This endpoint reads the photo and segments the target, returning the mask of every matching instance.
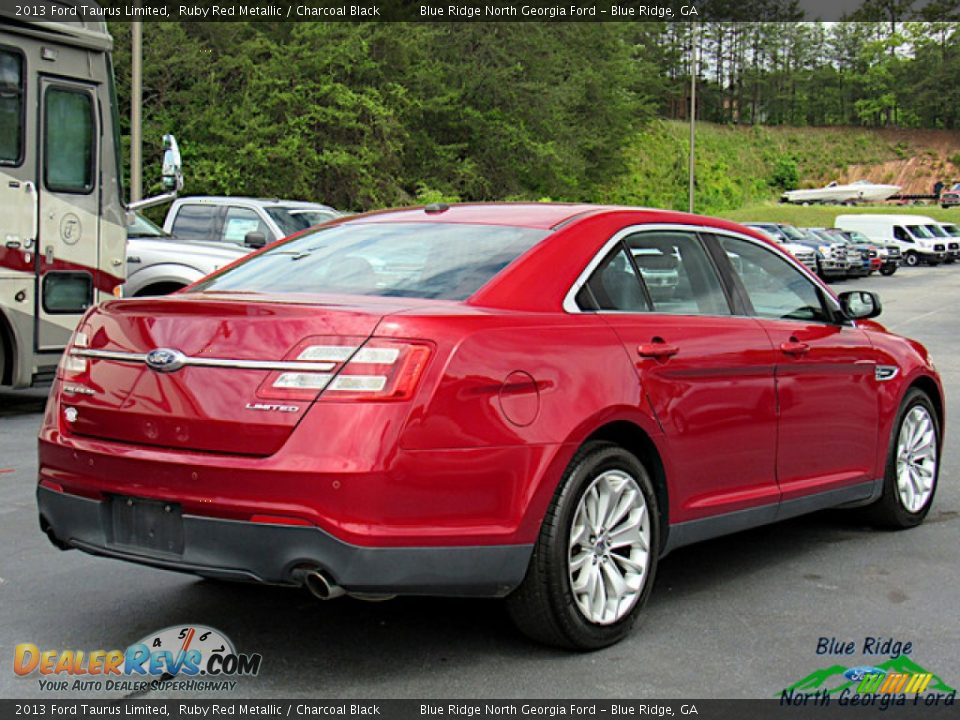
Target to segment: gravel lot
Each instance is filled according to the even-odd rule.
[[[769,697],[815,670],[834,664],[875,664],[887,657],[863,657],[858,650],[868,636],[913,642],[912,659],[955,687],[960,685],[960,602],[957,550],[960,545],[960,458],[955,427],[949,421],[938,494],[926,524],[910,532],[875,532],[845,512],[826,512],[682,549],[665,558],[641,626],[627,641],[599,653],[570,654],[534,646],[514,632],[499,601],[407,599],[375,604],[346,599],[321,604],[302,591],[224,584],[55,549],[38,530],[34,497],[36,436],[46,392],[41,389],[0,394],[0,697],[42,697],[36,677],[18,678],[11,672],[14,645],[29,641],[43,648],[88,650],[122,648],[155,630],[181,623],[203,623],[224,630],[241,652],[263,653],[261,676],[242,681],[231,697],[456,698],[561,697],[686,698]],[[838,284],[838,289],[871,289],[882,293],[886,326],[924,342],[931,350],[946,385],[948,410],[960,405],[960,266],[902,270],[891,278],[876,277]],[[821,636],[856,641],[858,654],[851,659],[816,655]]]

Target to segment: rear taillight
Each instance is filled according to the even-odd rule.
[[[368,400],[387,401],[408,399],[414,392],[430,355],[430,346],[423,342],[374,339],[364,342],[362,338],[310,338],[299,345],[287,358],[290,367],[271,373],[261,387],[258,396],[273,399],[298,400],[312,400],[322,393],[320,400]],[[302,362],[303,368],[295,367]]]
[[[57,375],[62,380],[73,380],[85,378],[89,370],[89,364],[87,358],[73,354],[74,349],[88,348],[88,338],[86,334],[76,330],[61,358],[58,368]]]
[[[374,339],[367,342],[347,363],[331,382],[319,399],[323,401],[354,400],[399,401],[411,398],[427,364],[431,351],[427,344],[414,342]]]

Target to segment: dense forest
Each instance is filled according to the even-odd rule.
[[[890,22],[796,23],[787,14],[766,22],[642,23],[144,23],[144,144],[148,159],[163,132],[176,132],[183,151],[188,193],[257,195],[312,199],[355,210],[440,198],[629,201],[617,180],[629,172],[628,151],[662,118],[686,118],[695,51],[699,119],[733,125],[761,125],[956,128],[960,125],[960,33],[952,0],[941,10],[931,3],[928,17],[903,22],[896,14],[897,0],[886,0],[892,8]],[[129,108],[130,25],[111,24],[121,109]],[[771,186],[796,183],[789,151],[774,164]],[[147,178],[157,169],[147,163]]]

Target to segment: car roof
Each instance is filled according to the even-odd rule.
[[[738,231],[743,228],[741,224],[716,218],[697,215],[676,211],[638,207],[576,203],[497,202],[485,203],[441,204],[375,211],[343,218],[338,222],[345,223],[397,222],[427,222],[500,225],[555,230],[587,218],[616,213],[630,213],[637,216],[637,223],[671,223],[697,225],[707,225]]]

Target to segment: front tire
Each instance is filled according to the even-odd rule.
[[[548,510],[524,581],[507,599],[508,612],[519,629],[534,640],[559,647],[581,650],[599,649],[618,642],[630,632],[652,589],[659,553],[660,515],[649,473],[634,455],[609,442],[591,442],[582,447],[570,462]]]
[[[907,266],[912,267],[917,267],[920,263],[920,259],[918,255],[914,252],[908,252],[904,257],[904,261]]]
[[[942,443],[941,430],[936,412],[928,395],[913,387],[905,397],[893,427],[887,456],[882,497],[868,509],[872,521],[882,526],[897,529],[914,527],[922,523],[928,513],[934,497],[938,479],[940,450]]]
[[[882,266],[879,272],[882,276],[891,276],[896,273],[898,267],[894,265]]]

